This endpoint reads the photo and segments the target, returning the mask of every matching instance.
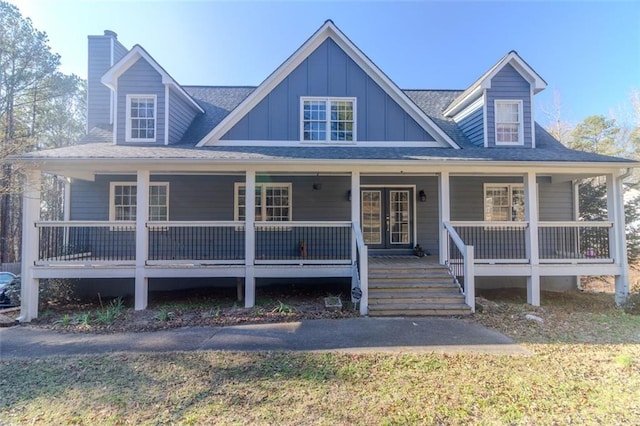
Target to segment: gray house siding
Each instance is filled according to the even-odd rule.
[[[451,221],[484,221],[484,183],[522,183],[522,179],[517,177],[451,177]],[[539,221],[568,221],[573,220],[573,202],[571,182],[553,183],[546,177],[537,178],[539,202]]]
[[[480,147],[484,146],[484,130],[483,107],[481,107],[457,123],[460,128],[472,144]]]
[[[178,94],[174,89],[170,89],[169,100],[169,144],[177,143],[182,137],[194,118],[197,114],[192,105],[185,100],[182,95]]]
[[[495,147],[495,113],[494,100],[522,100],[523,110],[523,121],[524,147],[532,147],[532,140],[531,119],[532,117],[530,84],[510,65],[505,65],[493,78],[491,82],[491,88],[486,91],[487,130],[488,146]]]
[[[104,73],[127,53],[127,49],[114,37],[110,35],[102,36],[89,36],[88,41],[87,108],[87,120],[88,130],[98,125],[108,125],[111,121],[111,90],[101,83],[101,78]]]
[[[118,118],[117,133],[117,139],[118,143],[125,143],[126,119],[126,97],[128,94],[145,95],[156,95],[156,138],[155,143],[164,143],[165,97],[165,91],[161,76],[145,59],[140,59],[118,78],[118,95],[117,114]]]
[[[353,97],[357,99],[356,121],[358,141],[431,141],[436,140],[423,129],[394,101],[332,40],[327,39],[227,133],[221,138],[228,140],[284,140],[295,141],[300,140],[300,98],[305,96],[318,97]]]

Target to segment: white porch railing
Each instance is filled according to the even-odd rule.
[[[146,223],[149,241],[147,265],[174,264],[244,264],[245,232],[244,222],[238,221],[195,221],[191,222],[181,221],[158,221]]]
[[[368,248],[364,241],[364,239],[359,224],[355,223],[352,226],[355,243],[355,256],[352,286],[352,293],[358,293],[360,297],[360,315],[367,315],[368,311]],[[357,288],[360,290],[355,290]]]
[[[539,222],[539,258],[541,263],[612,263],[610,234],[613,227],[613,222]]]
[[[136,241],[135,222],[129,221],[116,222],[102,221],[37,221],[34,226],[38,229],[38,257],[35,265],[49,264],[72,263],[82,264],[87,263],[116,264],[131,264],[135,263]]]
[[[474,246],[475,263],[528,263],[527,248],[527,233],[529,226],[528,222],[518,222],[504,221],[500,222],[466,221],[453,221],[449,222],[465,245]]]
[[[610,234],[613,227],[613,222],[560,222],[540,221],[538,225],[538,251],[540,263],[552,264],[577,263],[612,263]],[[452,221],[450,223],[465,245],[473,245],[476,263],[502,264],[529,263],[528,236],[530,230],[528,222],[512,222]]]
[[[255,223],[255,264],[344,264],[351,265],[351,221],[345,221],[303,221],[269,222],[264,221]]]
[[[450,223],[444,222],[444,226],[447,237],[447,251],[445,255],[446,259],[445,262],[456,282],[461,288],[465,297],[465,302],[471,309],[475,313],[475,276],[474,267],[475,263],[474,256],[474,247],[471,245],[466,245]]]

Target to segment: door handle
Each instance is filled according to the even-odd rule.
[[[390,228],[390,217],[388,216],[386,216],[386,231],[388,232]]]

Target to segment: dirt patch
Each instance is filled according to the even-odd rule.
[[[129,332],[152,331],[183,327],[208,326],[216,326],[297,321],[307,319],[358,317],[359,313],[344,294],[331,291],[336,289],[319,286],[306,287],[302,286],[287,285],[259,288],[255,306],[251,308],[244,308],[244,302],[237,300],[236,289],[194,289],[179,291],[150,293],[148,308],[140,311],[133,310],[133,300],[105,299],[84,303],[70,303],[41,307],[39,318],[22,326],[52,329],[65,332],[82,333]],[[326,310],[324,300],[328,296],[340,296],[344,307],[342,310]]]
[[[511,337],[519,343],[640,343],[640,317],[615,306],[613,293],[570,292],[566,293],[541,292],[541,306],[535,307],[526,303],[526,289],[504,289],[502,290],[482,290],[476,299],[477,311],[471,318],[486,326],[497,330]]]

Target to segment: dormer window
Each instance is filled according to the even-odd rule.
[[[127,95],[126,102],[127,100],[126,111],[127,115],[126,122],[126,142],[156,142],[156,106],[157,100],[155,95]]]
[[[355,142],[355,98],[301,98],[302,119],[301,126],[302,140],[306,142]]]
[[[521,100],[495,100],[495,139],[496,145],[524,145],[523,126],[523,105]]]

